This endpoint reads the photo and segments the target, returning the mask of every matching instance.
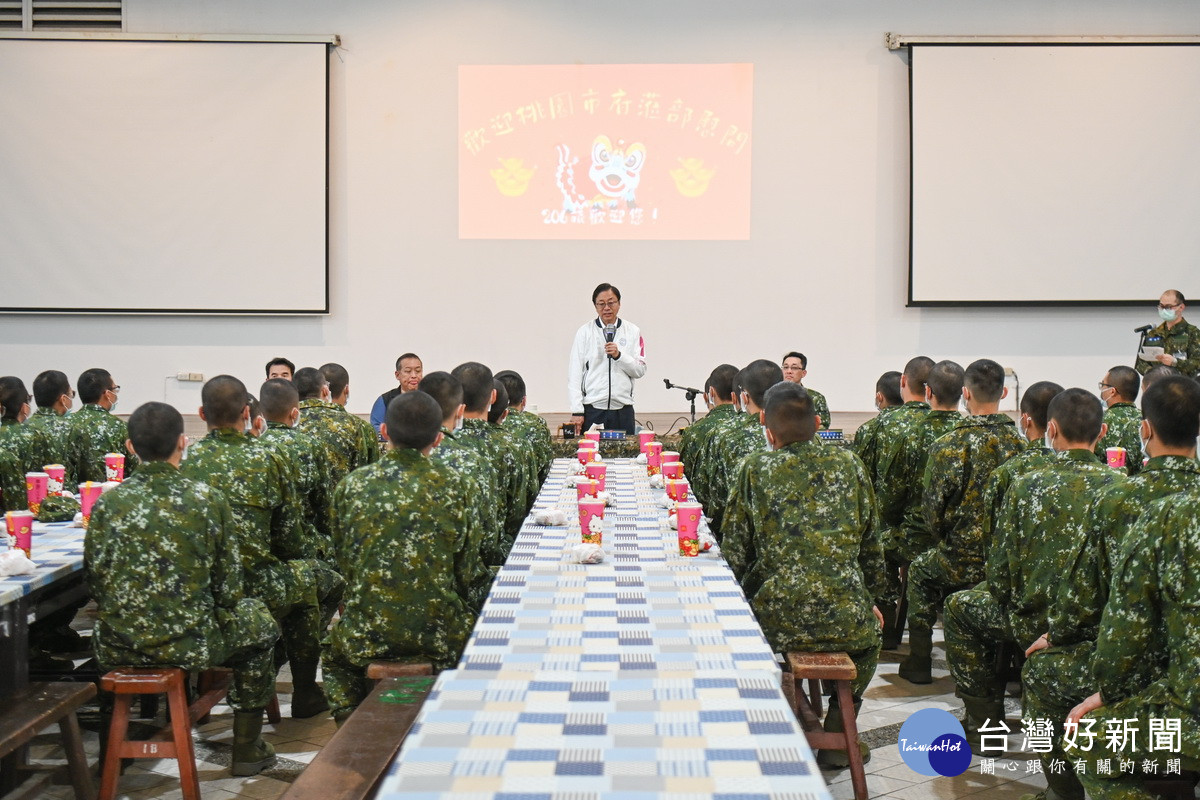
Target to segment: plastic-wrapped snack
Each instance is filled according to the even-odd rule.
[[[583,474],[585,470],[585,466],[576,461],[572,461],[568,467],[568,475],[579,475]]]
[[[586,564],[590,564],[601,563],[604,559],[605,555],[601,545],[581,543],[571,548],[570,551],[572,557],[577,563]]]
[[[11,549],[0,553],[0,576],[11,576],[31,574],[36,570],[36,564],[26,557],[23,551],[15,549]]]
[[[669,515],[666,520],[667,526],[672,529],[677,529],[678,525],[677,515]]]
[[[649,477],[649,485],[653,488],[660,489],[664,488],[664,480],[662,474],[656,474]]]
[[[535,524],[546,526],[563,526],[567,524],[568,518],[566,512],[559,508],[534,510],[534,520]]]
[[[647,464],[647,456],[645,452],[641,452],[634,458],[634,462],[638,464],[643,465]]]
[[[573,474],[568,476],[565,480],[565,486],[568,488],[575,488],[581,480],[586,479],[586,476],[581,473],[579,474]]]
[[[715,537],[709,532],[703,529],[698,536],[700,548],[701,552],[707,552],[717,544]]]
[[[606,507],[615,507],[616,503],[615,496],[606,491],[601,491],[597,493],[597,498],[604,501]]]
[[[670,509],[675,507],[676,502],[669,497],[664,495],[658,499],[658,502],[662,507]]]

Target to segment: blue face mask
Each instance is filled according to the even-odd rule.
[[[1175,320],[1176,315],[1176,309],[1160,309],[1158,311],[1160,318],[1167,322]]]

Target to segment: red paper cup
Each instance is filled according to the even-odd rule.
[[[581,537],[583,543],[594,544],[602,544],[602,524],[604,513],[604,502],[595,498],[586,498],[578,502]]]
[[[664,479],[668,479],[677,480],[683,478],[684,474],[684,466],[680,461],[669,462],[665,460],[666,453],[663,453],[664,459],[661,466],[662,472]]]
[[[64,486],[66,469],[64,465],[58,464],[45,465],[43,468],[48,477],[47,494],[54,496],[61,496],[63,491]]]
[[[653,441],[655,436],[654,431],[638,431],[639,449],[639,453],[646,453],[646,448],[647,444]]]
[[[1114,468],[1125,468],[1127,452],[1125,448],[1121,447],[1110,447],[1106,449],[1106,457],[1108,466]]]
[[[665,465],[669,463],[674,463],[681,462],[681,458],[679,453],[674,451],[667,451],[663,450],[661,454],[661,464]]]
[[[587,477],[597,482],[599,491],[605,491],[606,487],[606,475],[607,465],[601,462],[593,462],[587,464],[585,468],[585,473]]]
[[[699,552],[698,532],[700,519],[702,515],[702,506],[698,503],[686,503],[679,503],[677,520],[680,554],[689,557],[697,556]]]
[[[601,438],[601,433],[597,430],[590,430],[584,433],[584,439],[592,441],[598,444]]]
[[[651,475],[659,474],[661,466],[662,443],[653,441],[646,444],[647,466],[648,474]]]
[[[690,489],[689,482],[685,479],[667,479],[665,482],[667,496],[677,503],[683,503],[687,501],[689,489]]]
[[[589,449],[599,449],[599,442],[592,439],[580,439],[577,444],[578,449],[588,448]]]
[[[114,481],[118,482],[123,481],[125,459],[124,455],[117,453],[109,453],[104,456],[106,476],[109,481]]]
[[[582,448],[577,449],[577,459],[582,465],[586,465],[594,460],[597,454],[597,450],[594,448]]]
[[[7,533],[11,540],[15,539],[15,547],[23,551],[27,558],[31,556],[31,537],[34,518],[34,513],[30,511],[10,511],[5,514]]]
[[[598,490],[598,481],[590,479],[583,479],[578,481],[576,485],[577,493],[577,499],[581,500],[588,497],[596,498]]]
[[[103,484],[89,481],[79,485],[79,496],[81,508],[83,527],[87,529],[90,519],[91,513],[95,503],[99,498],[103,491]]]
[[[41,502],[47,497],[49,476],[44,472],[30,472],[25,475],[28,508],[35,515],[39,514]]]

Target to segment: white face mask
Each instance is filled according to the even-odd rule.
[[[1173,321],[1176,317],[1176,309],[1158,309],[1158,313],[1161,319],[1168,322]]]
[[[762,430],[765,442],[767,446],[768,451],[773,451],[774,448],[768,435],[768,429],[764,426],[762,426]]]
[[[1044,443],[1047,448],[1053,451],[1054,449],[1051,438],[1048,432],[1044,435]]]
[[[453,431],[457,432],[462,430],[464,426],[464,417],[460,415],[456,419]]]

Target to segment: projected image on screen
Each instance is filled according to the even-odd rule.
[[[459,235],[464,238],[559,239],[744,239],[749,237],[752,94],[752,64],[461,66],[459,71],[460,187]]]

